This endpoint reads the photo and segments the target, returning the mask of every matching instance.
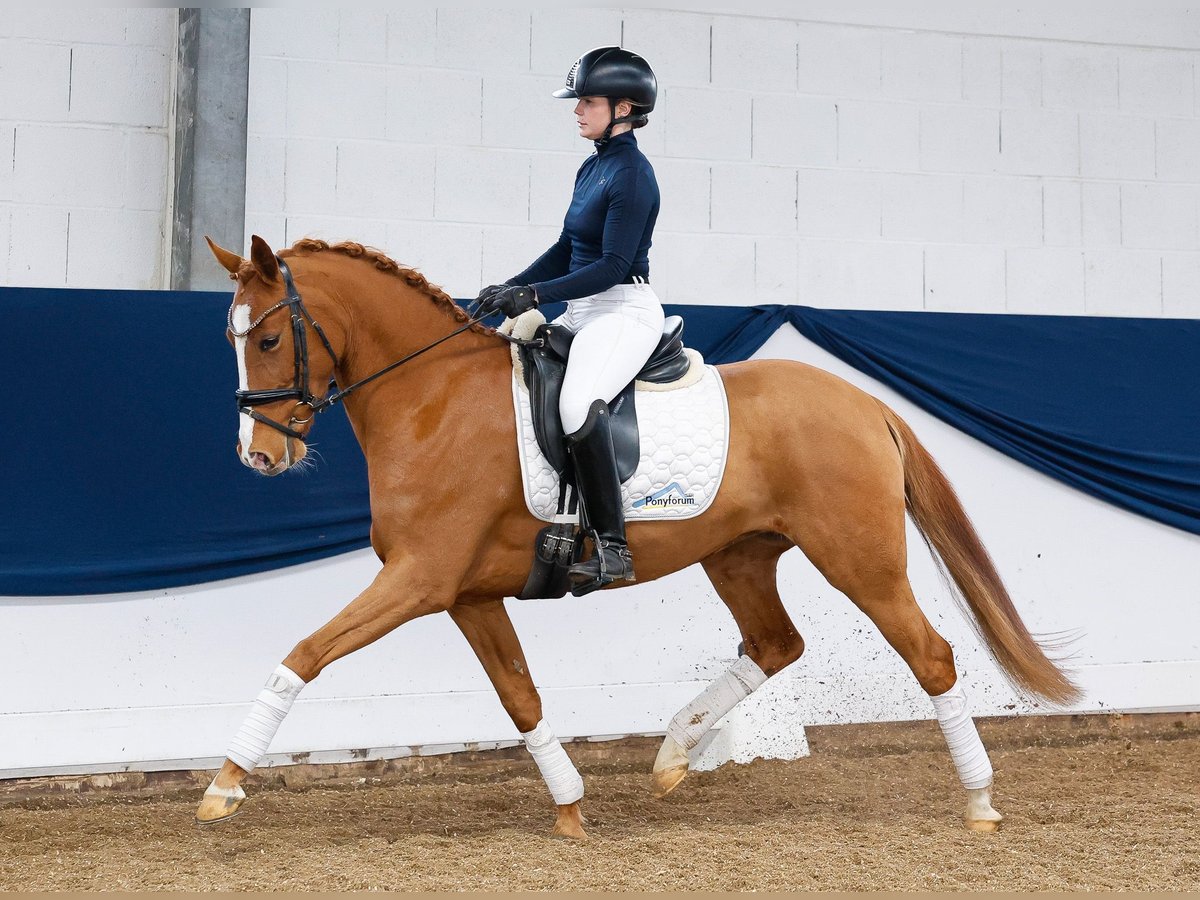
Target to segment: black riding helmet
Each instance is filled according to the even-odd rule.
[[[657,81],[651,68],[644,58],[622,47],[606,46],[588,51],[575,62],[567,75],[565,87],[552,93],[555,98],[577,98],[587,96],[602,96],[608,98],[613,117],[602,138],[594,142],[601,147],[610,139],[613,126],[626,122],[633,122],[635,128],[646,124],[648,114],[654,109],[657,93]],[[616,103],[622,99],[629,99],[635,106],[630,116],[616,118]]]

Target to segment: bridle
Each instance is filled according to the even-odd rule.
[[[294,374],[292,387],[284,388],[235,391],[239,412],[290,437],[304,441],[305,436],[294,427],[308,425],[317,414],[340,402],[356,390],[480,322],[485,316],[473,317],[462,327],[345,388],[336,391],[336,381],[331,377],[326,397],[318,397],[309,389],[310,375],[306,322],[312,326],[337,370],[341,363],[324,331],[305,306],[296,286],[290,269],[284,260],[276,256],[277,263],[284,280],[286,296],[259,316],[242,331],[236,329],[233,322],[233,303],[228,312],[226,326],[235,338],[244,338],[274,312],[287,307],[289,311],[293,338]],[[261,414],[253,407],[294,398],[297,402],[286,425]],[[295,415],[301,406],[310,409],[307,418],[299,419]]]

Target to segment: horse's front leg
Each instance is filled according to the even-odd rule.
[[[475,602],[464,600],[448,611],[472,647],[493,684],[502,704],[521,734],[543,777],[558,808],[557,817],[552,833],[557,836],[586,840],[580,804],[583,794],[582,779],[551,729],[542,718],[541,701],[531,677],[521,646],[502,600],[490,600]]]
[[[224,764],[206,791],[196,813],[196,821],[201,824],[211,824],[230,818],[238,812],[246,796],[241,783],[261,760],[275,734],[302,688],[332,662],[384,636],[403,623],[427,614],[447,609],[454,601],[454,591],[424,582],[411,567],[401,563],[387,563],[370,586],[325,625],[298,644],[275,671],[256,699],[252,709],[232,741]]]

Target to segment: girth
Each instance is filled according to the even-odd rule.
[[[571,344],[576,334],[565,327],[548,323],[537,328],[532,340],[521,344],[520,351],[527,386],[529,390],[534,431],[540,448],[554,469],[562,476],[567,475],[569,464],[565,447],[563,428],[559,412],[559,400]],[[640,446],[635,401],[635,382],[667,383],[677,380],[687,373],[690,363],[682,342],[683,319],[677,315],[665,319],[663,334],[656,348],[637,376],[610,403],[612,435],[616,455],[619,480],[623,483],[633,476],[640,458]]]

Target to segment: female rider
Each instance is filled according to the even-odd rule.
[[[594,141],[596,151],[577,172],[573,197],[558,241],[522,272],[501,285],[488,286],[479,295],[481,311],[501,311],[512,318],[543,302],[568,301],[566,313],[554,321],[574,332],[560,402],[560,414],[575,469],[585,519],[596,547],[592,558],[570,567],[574,594],[578,596],[619,580],[634,580],[632,561],[627,545],[621,495],[609,424],[608,403],[633,379],[658,344],[664,324],[663,308],[648,282],[648,252],[659,207],[659,192],[652,166],[638,148],[632,129],[644,126],[656,100],[657,83],[646,60],[621,47],[599,47],[578,58],[555,97],[578,99],[574,110],[581,137]]]

